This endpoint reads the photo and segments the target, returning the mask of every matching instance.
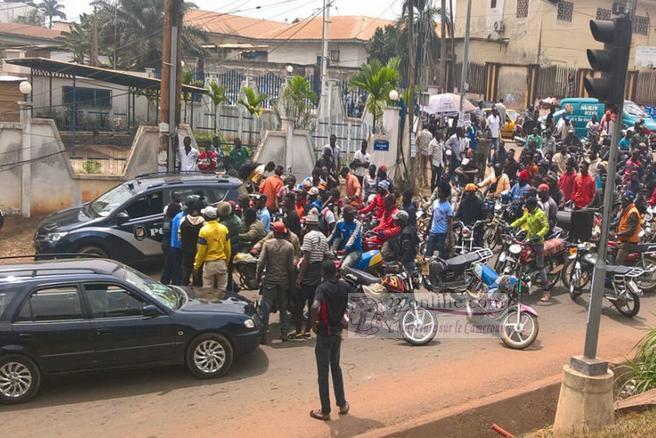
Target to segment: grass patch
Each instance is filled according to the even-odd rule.
[[[647,411],[635,413],[630,413],[616,418],[616,424],[599,432],[591,433],[564,435],[560,435],[557,437],[580,438],[615,438],[638,437],[656,437],[656,409],[652,409]],[[522,435],[523,438],[549,438],[556,437],[551,427],[528,434]]]

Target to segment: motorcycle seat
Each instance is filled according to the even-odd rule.
[[[635,244],[630,243],[626,243],[625,246],[626,250],[630,252],[656,252],[656,244],[651,243]]]
[[[562,239],[557,238],[557,239],[546,240],[544,243],[544,256],[547,257],[551,255],[559,253],[565,249],[565,241]]]
[[[461,270],[466,268],[473,263],[481,260],[480,255],[476,252],[472,252],[454,257],[450,259],[444,260],[447,269],[452,270]]]
[[[359,284],[364,285],[369,285],[377,283],[381,280],[377,277],[364,271],[349,267],[342,268],[342,273],[344,276],[349,275],[353,276]]]
[[[626,266],[622,266],[608,265],[606,269],[607,274],[618,275],[625,275],[632,271],[633,271],[634,268]]]

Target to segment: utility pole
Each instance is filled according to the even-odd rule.
[[[408,46],[409,54],[408,77],[408,102],[406,102],[408,113],[409,148],[407,157],[410,158],[410,151],[412,148],[412,144],[414,137],[414,100],[415,95],[414,91],[415,85],[415,71],[416,53],[414,29],[414,14],[415,0],[408,0],[408,21],[407,26],[409,30],[408,35],[409,42]],[[404,178],[407,183],[409,177],[406,165]]]
[[[90,64],[92,66],[97,66],[98,54],[98,37],[97,14],[97,9],[94,5],[92,28],[92,34]]]
[[[460,126],[464,126],[464,121],[465,117],[464,112],[464,105],[465,97],[468,86],[467,82],[469,62],[469,41],[470,37],[471,15],[472,0],[468,0],[467,7],[466,27],[465,31],[464,50],[462,66],[460,97],[459,115],[458,124]]]
[[[328,94],[327,77],[328,51],[328,31],[331,0],[323,0],[323,15],[322,38],[322,48],[321,71],[321,113],[320,115],[325,117],[326,113],[330,116],[331,109],[328,104],[327,92]]]
[[[447,69],[446,52],[447,48],[446,41],[446,28],[447,24],[446,17],[446,0],[441,0],[440,15],[441,13],[440,29],[441,33],[440,38],[440,83],[442,87],[442,92],[446,92],[447,88]]]
[[[160,151],[167,150],[167,171],[175,171],[175,143],[173,139],[177,132],[177,121],[179,121],[179,96],[178,87],[179,75],[178,46],[179,36],[178,31],[181,20],[181,0],[165,0],[165,12],[163,24],[162,67],[160,97]]]

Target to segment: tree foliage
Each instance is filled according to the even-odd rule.
[[[378,128],[382,120],[383,110],[386,104],[391,104],[389,93],[400,86],[399,58],[392,58],[384,65],[376,59],[367,64],[362,65],[359,72],[350,80],[350,87],[355,88],[360,88],[368,93],[365,108],[373,117],[373,121],[374,131]]]
[[[263,113],[264,109],[263,105],[266,100],[268,96],[264,94],[260,94],[253,88],[249,86],[245,86],[242,90],[242,95],[239,99],[239,104],[243,106],[250,114],[259,117]]]
[[[296,127],[303,128],[307,128],[311,119],[308,107],[308,103],[317,104],[317,95],[312,89],[310,81],[302,76],[297,75],[290,78],[284,86],[281,97],[281,102],[283,106],[286,117],[294,118]]]
[[[37,4],[30,2],[28,4],[34,7],[41,12],[44,17],[48,18],[49,28],[52,29],[53,19],[55,17],[66,19],[66,15],[64,11],[64,5],[60,4],[58,0],[44,0]]]
[[[14,21],[16,23],[37,26],[44,26],[45,18],[41,11],[36,8],[28,11],[26,15],[17,17]]]

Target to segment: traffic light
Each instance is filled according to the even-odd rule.
[[[630,51],[632,30],[630,18],[626,17],[619,17],[612,21],[590,20],[590,26],[592,34],[595,40],[604,43],[604,49],[587,50],[587,56],[594,73],[584,79],[584,86],[590,96],[597,98],[604,103],[617,105],[624,100],[624,91]]]

